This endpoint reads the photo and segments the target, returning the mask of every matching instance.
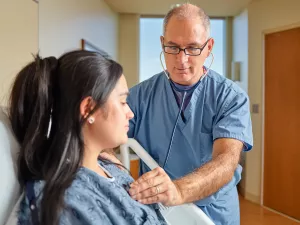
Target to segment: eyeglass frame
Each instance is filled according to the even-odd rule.
[[[186,55],[193,56],[197,56],[201,55],[202,52],[211,38],[207,38],[209,39],[204,43],[202,47],[197,48],[191,47],[185,48],[181,48],[177,46],[168,46],[163,44],[163,51],[168,54],[176,55],[180,53],[182,50],[185,54]],[[188,54],[186,53],[186,49],[200,49],[200,53],[195,55]],[[176,48],[179,50],[178,53],[172,53],[166,52],[165,48],[167,47],[171,47]]]

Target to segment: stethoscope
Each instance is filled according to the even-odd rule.
[[[179,109],[174,126],[172,132],[171,138],[169,144],[169,145],[164,163],[162,168],[165,169],[165,167],[168,161],[172,147],[174,137],[175,133],[179,118],[181,114],[184,104],[187,92],[186,90],[181,90],[175,87],[175,86],[167,73],[167,71],[164,66],[162,60],[162,58],[163,50],[160,54],[160,62],[163,69],[163,71],[170,82],[171,86],[172,89],[176,91],[183,92],[182,102],[181,103]],[[194,87],[192,88],[194,89],[200,84],[203,79],[208,73],[211,67],[214,60],[214,56],[212,52],[210,52],[210,54],[212,57],[211,63],[210,64],[206,71],[201,77],[197,85]]]

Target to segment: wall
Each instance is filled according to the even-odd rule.
[[[131,87],[139,82],[139,39],[140,31],[139,26],[140,16],[136,14],[120,14],[119,20],[120,18],[119,47],[119,60],[124,69],[124,74],[127,80],[128,86]]]
[[[232,62],[240,62],[240,81],[235,82],[244,90],[248,93],[248,12],[246,8],[238,15],[233,18],[232,33]],[[247,173],[245,165],[245,158],[247,153],[242,154],[242,155],[240,164],[243,166],[242,179],[238,186],[241,195],[245,196],[246,180],[246,175]]]
[[[254,146],[253,151],[249,152],[246,157],[246,198],[259,203],[261,196],[261,189],[262,185],[261,178],[262,178],[263,146],[263,86],[264,44],[264,33],[273,32],[284,29],[300,26],[300,0],[287,0],[283,1],[279,0],[255,0],[248,6],[249,32],[249,68],[248,72],[249,74],[248,85],[250,99],[252,104],[254,103],[259,104],[260,110],[258,114],[252,114],[253,129],[254,137]]]
[[[240,81],[237,81],[237,84],[247,92],[248,92],[248,12],[246,8],[245,10],[238,15],[234,17],[233,24],[233,57],[232,61],[236,62],[240,62]]]
[[[63,0],[41,0],[39,8],[39,46],[41,55],[46,56],[53,55],[57,57],[67,51],[80,48],[80,40],[83,38],[87,40],[96,46],[104,50],[115,59],[118,59],[118,14],[111,10],[104,0]]]
[[[7,1],[2,1],[0,9],[0,50],[0,105],[6,105],[10,89],[13,79],[19,70],[27,63],[33,59],[31,54],[37,52],[38,48],[38,6],[35,2],[27,0],[11,0]]]

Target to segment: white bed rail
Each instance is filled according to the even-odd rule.
[[[178,206],[170,207],[160,207],[160,211],[168,223],[170,225],[214,225],[210,218],[198,207],[194,204],[190,203],[191,204],[186,204]],[[120,159],[124,166],[128,169],[130,169],[130,152],[129,148],[131,148],[146,165],[152,170],[159,166],[155,160],[150,156],[138,142],[134,139],[129,138],[126,144],[120,146]]]

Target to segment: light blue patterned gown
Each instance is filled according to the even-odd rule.
[[[86,168],[80,168],[75,179],[65,193],[65,203],[66,207],[60,217],[60,225],[112,225],[138,225],[142,224],[147,225],[156,225],[167,224],[158,210],[158,206],[156,204],[150,205],[144,205],[132,199],[127,192],[125,187],[134,181],[125,171],[120,170],[117,166],[99,161],[99,165],[113,178],[107,178],[100,176],[96,173]],[[29,200],[27,196],[25,196],[20,206],[20,210],[18,214],[18,224],[25,225],[32,225],[31,212],[29,204]],[[41,193],[44,185],[44,181],[36,181],[34,184],[34,188],[35,196],[38,196],[36,205],[38,210],[40,209],[40,204],[42,196]]]

